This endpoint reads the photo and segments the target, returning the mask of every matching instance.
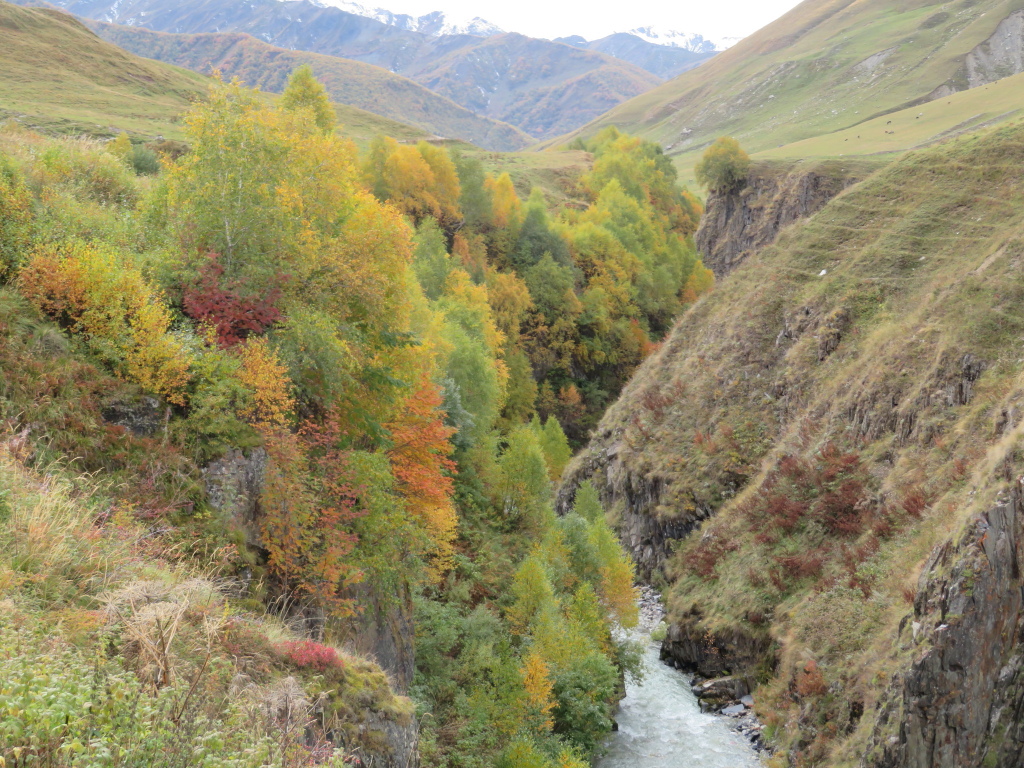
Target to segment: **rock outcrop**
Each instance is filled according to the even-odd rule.
[[[634,560],[639,576],[646,582],[655,581],[670,549],[670,542],[684,538],[709,514],[711,510],[699,509],[689,514],[660,517],[655,512],[661,499],[663,484],[656,476],[644,475],[633,470],[622,454],[622,444],[616,443],[606,448],[591,451],[570,470],[560,487],[556,502],[558,514],[565,514],[571,509],[578,484],[589,478],[595,479],[605,507],[615,509],[618,514],[617,527],[621,541]]]
[[[1020,568],[1024,552],[1024,507],[1018,480],[1008,499],[973,519],[958,541],[945,543],[932,554],[922,574],[912,616],[908,616],[900,630],[904,640],[922,648],[908,669],[893,681],[877,722],[866,766],[881,768],[1016,768],[1024,763],[1024,625],[1024,582]]]
[[[250,451],[248,455],[239,450],[230,450],[222,457],[203,467],[203,478],[208,503],[220,514],[231,521],[245,533],[247,544],[252,547],[259,547],[258,522],[259,501],[267,459],[267,452],[261,447]]]
[[[695,236],[695,242],[704,264],[720,278],[732,270],[751,254],[774,242],[783,228],[816,212],[843,190],[858,180],[858,176],[837,162],[829,162],[807,169],[780,170],[770,166],[753,166],[744,188],[736,191],[709,194],[700,226]]]
[[[383,596],[366,583],[353,588],[351,595],[364,609],[351,623],[343,642],[351,652],[373,660],[386,674],[394,693],[407,694],[414,671],[414,633],[411,596],[406,588],[397,595]],[[202,469],[208,504],[244,532],[248,546],[259,549],[261,545],[259,535],[260,498],[267,461],[267,451],[260,447],[246,453],[233,449]],[[379,745],[370,750],[359,742],[363,764],[393,768],[416,768],[418,764],[418,724],[414,717],[392,718],[374,712],[367,712],[372,721],[365,728],[368,740]],[[324,615],[317,607],[296,606],[290,614],[291,622],[304,624],[306,633],[315,638],[323,633]]]
[[[1024,10],[1016,10],[1003,19],[989,37],[966,54],[961,65],[950,80],[936,88],[928,97],[932,100],[945,97],[953,93],[982,86],[1000,79],[1024,72]]]

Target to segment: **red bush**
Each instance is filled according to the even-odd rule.
[[[277,649],[287,661],[299,669],[310,669],[322,674],[335,669],[342,669],[344,665],[334,648],[309,640],[287,641],[280,644]]]
[[[200,272],[198,281],[185,289],[183,296],[183,307],[186,314],[197,321],[209,323],[216,329],[218,345],[225,348],[235,345],[252,334],[260,334],[280,319],[280,310],[275,306],[281,295],[281,287],[277,284],[269,289],[264,297],[246,296],[239,295],[237,283],[221,284],[225,269],[219,264],[219,254],[210,253]],[[285,282],[283,275],[278,282]]]
[[[821,572],[825,557],[821,551],[813,550],[788,556],[780,556],[775,558],[775,562],[787,573],[796,578],[804,578],[818,575]]]
[[[717,537],[711,536],[701,541],[691,555],[690,562],[690,568],[702,578],[717,579],[716,568],[719,561],[727,554],[738,549],[739,545],[734,542],[728,542]]]
[[[803,669],[796,675],[795,685],[796,691],[801,697],[814,696],[819,696],[825,694],[828,689],[823,676],[815,661],[812,660],[807,662]]]
[[[919,488],[912,488],[905,492],[901,500],[901,506],[908,516],[916,519],[920,517],[928,504],[928,500],[923,491]]]

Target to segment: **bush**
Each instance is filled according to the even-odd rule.
[[[128,157],[129,164],[133,167],[137,175],[155,175],[160,171],[161,167],[160,161],[158,155],[152,150],[142,145],[134,145]]]
[[[738,190],[745,184],[750,164],[750,158],[735,139],[730,137],[720,137],[706,150],[694,169],[696,180],[709,191],[725,193]]]
[[[38,247],[30,256],[19,277],[22,292],[37,309],[51,316],[70,331],[83,336],[93,352],[127,378],[179,405],[184,405],[184,389],[189,380],[190,357],[181,341],[170,332],[170,314],[160,295],[150,286],[137,268],[125,262],[124,257],[108,248],[80,243],[63,243]]]

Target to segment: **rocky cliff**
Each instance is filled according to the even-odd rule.
[[[706,202],[705,212],[694,240],[705,265],[714,271],[716,277],[721,277],[736,267],[749,255],[773,243],[783,228],[816,212],[844,189],[865,176],[866,169],[861,165],[832,161],[808,167],[789,167],[769,165],[753,166],[742,189],[734,191],[711,192]]]
[[[372,660],[386,673],[391,689],[397,694],[407,694],[414,670],[414,632],[410,595],[382,596],[365,585],[359,585],[352,595],[365,610],[351,621],[344,641],[349,651]],[[267,455],[262,447],[247,452],[232,450],[203,469],[204,486],[210,506],[244,534],[247,545],[257,551],[260,547],[259,521],[260,501]],[[419,764],[417,747],[419,731],[415,717],[394,717],[391,713],[368,710],[359,713],[358,736],[344,745],[357,750],[364,764],[389,768],[416,768]],[[319,639],[322,629],[322,617],[297,611],[291,617],[293,625],[304,620],[306,633]],[[119,411],[118,417],[128,418]]]
[[[1016,10],[1001,20],[991,35],[964,55],[961,64],[949,81],[941,85],[930,94],[930,99],[938,99],[955,92],[975,88],[1024,71],[1024,10]]]
[[[558,506],[567,509],[580,482],[594,481],[644,577],[664,584],[670,627],[662,653],[677,665],[707,677],[726,675],[754,687],[756,705],[790,764],[924,768],[1019,765],[1021,580],[1019,569],[1021,505],[1016,479],[1024,473],[1024,445],[1019,415],[1024,407],[1024,360],[1016,352],[1023,332],[1024,195],[1015,168],[1024,158],[1024,130],[1017,128],[964,139],[913,154],[823,200],[816,214],[799,201],[741,208],[748,220],[741,226],[725,215],[723,231],[772,232],[774,245],[721,252],[718,286],[681,318],[663,345],[642,365],[564,476]],[[778,207],[809,212],[780,229]],[[747,198],[777,199],[767,186],[751,185]]]

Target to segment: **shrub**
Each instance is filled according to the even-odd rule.
[[[159,157],[156,152],[143,145],[134,145],[128,157],[129,162],[137,175],[155,175],[160,171],[161,167]]]
[[[31,218],[31,197],[19,171],[0,154],[0,281],[4,280],[6,274],[17,262],[22,250],[27,246],[29,229]]]
[[[737,190],[745,184],[750,164],[750,158],[735,139],[730,137],[720,137],[705,151],[694,169],[696,180],[710,191],[725,193]]]
[[[197,321],[211,324],[216,331],[218,344],[224,348],[237,344],[252,334],[260,334],[280,319],[281,314],[276,305],[281,295],[281,288],[273,285],[264,296],[244,296],[240,294],[240,282],[235,280],[225,285],[223,280],[224,270],[217,253],[209,253],[196,281],[185,288],[183,296],[183,307],[186,314]]]
[[[106,247],[71,242],[43,245],[33,251],[19,276],[22,293],[41,311],[51,316],[71,332],[82,336],[92,351],[126,378],[178,405],[185,404],[184,390],[189,380],[190,357],[181,341],[170,332],[170,314],[161,297],[148,283],[137,268],[126,263],[123,256]]]
[[[299,669],[304,670],[311,670],[323,675],[332,670],[340,670],[345,667],[335,648],[310,640],[302,640],[300,641],[287,641],[280,644],[278,649],[284,659]]]

